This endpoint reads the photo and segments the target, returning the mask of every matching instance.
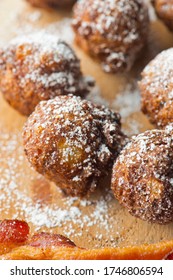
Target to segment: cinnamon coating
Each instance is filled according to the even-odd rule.
[[[101,63],[102,67],[105,72],[113,72],[113,73],[126,71],[130,70],[139,52],[146,41],[149,23],[148,11],[143,1],[139,0],[87,0],[89,1],[81,0],[76,3],[74,7],[74,18],[72,24],[76,37],[76,43],[90,55],[95,58]]]
[[[173,85],[172,81],[173,71],[173,48],[168,49],[162,52],[153,59],[145,68],[142,73],[142,79],[139,83],[141,94],[141,108],[144,114],[148,116],[151,122],[158,127],[162,128],[169,124],[173,122]]]
[[[168,26],[171,31],[173,31],[173,0],[152,0],[156,12],[158,17]]]
[[[134,137],[131,140],[122,151],[114,165],[112,179],[112,189],[115,196],[122,205],[134,216],[154,223],[165,224],[173,221],[173,133],[165,130],[151,130]]]
[[[62,189],[66,194],[74,196],[83,196],[88,194],[95,190],[101,178],[107,176],[112,167],[113,161],[117,156],[127,140],[126,136],[121,131],[120,116],[107,108],[103,106],[99,106],[75,96],[60,96],[48,101],[41,102],[27,120],[23,130],[24,148],[29,161],[34,168],[40,173],[44,175]]]
[[[83,77],[80,68],[80,63],[73,50],[65,42],[61,41],[54,35],[40,32],[34,34],[13,39],[8,45],[3,47],[0,51],[0,89],[8,103],[22,114],[29,116],[31,114],[37,104],[42,100],[47,100],[55,97],[59,95],[65,95],[71,93],[77,95],[84,96],[88,93],[90,88],[93,84],[90,79]]]
[[[55,7],[65,7],[73,5],[76,1],[77,0],[25,0],[29,2],[34,6],[39,7],[48,7],[46,6]]]

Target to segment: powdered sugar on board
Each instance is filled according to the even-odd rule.
[[[84,239],[86,243],[86,247],[93,246],[97,247],[106,246],[115,246],[123,243],[125,232],[124,221],[122,217],[122,211],[124,211],[116,201],[109,189],[99,191],[92,197],[85,199],[63,197],[60,191],[53,185],[46,185],[47,190],[44,196],[40,198],[39,192],[42,193],[45,191],[45,182],[42,190],[40,187],[43,179],[30,168],[23,152],[23,147],[21,141],[21,131],[12,134],[9,130],[1,133],[0,142],[0,147],[5,154],[5,156],[2,155],[1,160],[0,174],[2,174],[0,181],[1,188],[0,203],[4,209],[3,218],[21,218],[26,220],[34,230],[46,230],[61,233],[70,238],[78,244],[84,244]],[[135,98],[139,98],[137,92],[133,95],[131,86],[129,84],[126,88],[119,91],[118,96],[114,98],[112,105],[108,98],[103,97],[98,85],[94,90],[87,98],[98,104],[106,105],[112,107],[116,110],[121,111],[123,123],[137,108],[131,108],[132,104],[130,97],[131,93]],[[60,32],[59,35],[63,34],[64,38],[72,40],[71,30],[70,25],[70,19],[65,19],[62,21],[49,24],[43,29],[54,34]],[[29,20],[27,25],[23,25],[16,30],[16,35],[33,32],[33,27]],[[36,21],[41,19],[40,15],[36,15]],[[136,123],[134,123],[134,129],[137,128]],[[115,97],[117,93],[115,90]],[[121,94],[123,97],[121,100]]]
[[[10,117],[9,121],[16,124],[21,119],[16,112],[11,113],[12,109],[1,100],[0,105],[0,125],[1,129],[0,140],[0,205],[3,210],[0,215],[0,219],[9,218],[23,218],[27,220],[33,230],[45,230],[64,234],[70,237],[78,245],[82,244],[83,247],[119,246],[151,242],[156,242],[166,238],[172,238],[172,226],[167,226],[161,227],[157,225],[153,225],[143,222],[132,217],[117,203],[108,189],[104,191],[103,189],[92,197],[80,200],[73,198],[64,197],[60,191],[53,185],[45,181],[31,169],[24,155],[21,140],[21,131],[20,129],[13,133],[9,130],[5,126],[6,122],[7,108],[10,113]],[[90,75],[97,76],[98,86],[102,85],[101,90],[98,88],[91,94],[89,98],[97,103],[101,103],[121,112],[123,126],[129,135],[137,133],[147,127],[146,123],[141,120],[138,107],[139,97],[137,90],[130,81],[118,82],[126,86],[118,91],[113,81],[121,79],[121,77],[113,76],[104,76],[98,71],[98,67],[87,58],[87,63],[83,64],[85,73]],[[58,12],[49,12],[39,9],[31,9],[23,0],[17,0],[20,4],[9,11],[7,18],[7,24],[3,25],[3,19],[0,27],[1,41],[9,39],[17,35],[25,34],[40,30],[47,30],[51,33],[56,34],[71,44],[73,40],[73,34],[70,26],[71,18],[66,18],[67,14],[59,21]],[[158,41],[160,32],[160,29],[156,37],[154,32],[150,41],[153,50],[153,42],[154,44],[154,54],[161,48]],[[0,4],[10,2],[10,8],[14,4],[8,0],[1,0]],[[78,54],[84,62],[85,56],[82,52],[78,51]],[[106,89],[111,85],[112,87],[109,93]],[[5,127],[3,131],[1,127]]]
[[[43,32],[47,32],[51,34],[57,35],[57,39],[64,40],[69,43],[73,43],[74,35],[72,31],[71,24],[71,18],[64,16],[61,20],[57,20],[56,16],[55,15],[51,18],[47,18],[47,12],[41,9],[35,9],[31,11],[27,11],[23,12],[23,9],[19,10],[13,11],[9,16],[7,24],[6,22],[6,27],[10,31],[1,39],[5,42],[14,37],[23,35],[32,34],[41,30]],[[45,17],[47,21],[47,24],[45,24]],[[0,28],[0,33],[1,31],[1,26]]]
[[[124,130],[127,135],[131,135],[138,134],[142,130],[142,126],[141,121],[134,116],[140,112],[140,93],[138,87],[136,83],[132,82],[133,83],[127,83],[127,85],[118,93],[117,94],[114,100],[111,105],[115,110],[119,112],[122,118],[122,123]]]

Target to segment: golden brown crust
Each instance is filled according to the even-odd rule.
[[[73,5],[76,1],[77,0],[25,0],[27,1],[33,5],[37,7],[48,7],[46,6],[55,7],[65,7]]]
[[[72,25],[76,35],[76,42],[85,51],[100,61],[105,72],[115,72],[113,73],[130,70],[139,52],[143,46],[146,40],[148,30],[149,22],[147,9],[142,0],[116,0],[112,1],[108,0],[87,0],[89,1],[82,0],[77,2],[74,8],[74,17]]]
[[[154,0],[152,1],[155,8],[156,12],[158,16],[169,28],[169,29],[173,31],[173,0]]]
[[[133,137],[131,142],[124,148],[114,165],[112,179],[112,189],[115,196],[122,205],[128,209],[129,213],[141,219],[156,223],[163,224],[173,221],[173,180],[172,176],[173,172],[173,136],[172,132],[161,130],[151,130]]]
[[[70,95],[58,97],[52,100],[41,102],[33,113],[28,119],[23,130],[23,134],[25,151],[30,163],[37,171],[56,183],[66,193],[72,195],[84,196],[94,190],[97,186],[100,178],[107,176],[112,167],[113,161],[117,156],[127,140],[126,136],[121,131],[120,116],[104,106],[99,106],[75,96]]]
[[[90,249],[83,249],[76,247],[72,248],[60,247],[36,248],[28,245],[17,247],[12,250],[6,254],[0,255],[0,260],[159,260],[163,259],[172,251],[173,245],[173,240],[169,241],[166,241],[154,244],[144,244],[139,246],[135,246],[118,248],[112,248]]]
[[[65,95],[71,93],[77,95],[84,96],[89,92],[89,88],[92,83],[87,79],[83,77],[80,68],[80,63],[73,50],[66,43],[61,41],[54,35],[48,34],[43,32],[39,32],[25,37],[19,37],[13,40],[5,47],[0,50],[0,89],[5,99],[16,109],[21,113],[25,115],[31,114],[37,104],[42,100],[47,100],[59,95]]]
[[[162,128],[169,124],[173,122],[173,87],[172,83],[173,67],[173,48],[168,49],[162,52],[153,59],[145,68],[142,73],[142,78],[139,84],[140,89],[141,93],[141,108],[144,114],[148,116],[151,122],[158,127]]]

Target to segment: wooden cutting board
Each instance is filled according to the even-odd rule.
[[[79,246],[90,248],[125,246],[136,244],[151,243],[163,240],[168,240],[173,238],[173,224],[165,225],[158,225],[145,222],[135,218],[128,214],[126,209],[122,208],[112,195],[109,181],[101,182],[100,188],[91,196],[84,199],[65,197],[61,192],[58,187],[46,180],[32,169],[24,155],[21,134],[23,125],[26,119],[8,105],[4,100],[1,93],[0,98],[0,219],[10,218],[25,219],[29,224],[32,230],[53,232],[63,234],[71,239]],[[173,46],[173,36],[162,23],[157,21],[151,9],[151,28],[147,44],[138,59],[130,73],[118,75],[105,74],[101,69],[99,65],[90,58],[81,50],[73,44],[73,32],[70,26],[71,18],[71,11],[65,11],[47,10],[32,8],[23,0],[0,0],[0,44],[5,44],[10,39],[17,35],[34,32],[43,29],[55,34],[62,39],[66,40],[69,44],[73,46],[78,56],[81,60],[82,69],[85,74],[93,76],[96,80],[97,86],[88,98],[94,102],[104,104],[121,113],[123,126],[124,131],[130,136],[152,128],[145,116],[140,111],[140,96],[137,85],[141,71],[146,64],[158,53],[162,50]]]

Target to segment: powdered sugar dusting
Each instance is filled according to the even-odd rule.
[[[132,82],[128,82],[125,87],[122,88],[122,90],[120,89],[116,96],[114,100],[110,105],[113,108],[119,112],[122,118],[122,125],[123,129],[127,135],[132,136],[130,135],[135,135],[141,132],[143,128],[142,125],[141,121],[134,117],[140,113],[140,94],[139,89],[136,83]]]
[[[121,132],[120,115],[103,106],[99,106],[75,96],[70,95],[53,99],[46,102],[40,102],[35,111],[28,119],[24,128],[24,145],[27,156],[30,162],[40,174],[45,174],[48,178],[56,183],[63,182],[62,187],[65,192],[71,195],[85,195],[93,191],[98,185],[99,180],[107,175],[112,166],[113,162],[126,142],[126,136]],[[43,162],[46,157],[46,164]],[[41,150],[42,157],[39,156]]]
[[[88,22],[86,21],[82,22],[79,31],[82,34],[84,31],[86,36],[87,29],[89,33],[90,27],[93,31],[98,30],[100,34],[104,34],[108,38],[112,40],[117,40],[122,41],[122,38],[125,43],[137,40],[136,39],[139,35],[137,31],[137,27],[131,16],[131,14],[138,11],[138,7],[142,2],[141,0],[133,1],[129,1],[123,0],[119,1],[111,0],[102,1],[96,0],[95,2],[91,1],[92,9],[91,13],[97,15],[95,22]],[[122,16],[121,21],[127,21],[129,24],[127,29],[123,31],[122,35],[118,34],[115,29],[116,24],[120,20],[118,15]],[[138,15],[141,22],[145,19],[146,11],[143,5]],[[88,4],[83,0],[82,0],[80,5],[87,8]],[[73,20],[75,25],[78,18]],[[106,31],[111,31],[107,33]],[[81,12],[79,9],[79,13]]]
[[[76,33],[77,43],[80,39],[84,40],[90,54],[97,57],[101,61],[104,72],[118,72],[131,69],[137,54],[144,44],[144,37],[146,37],[148,26],[148,13],[143,1],[139,0],[135,1],[131,0],[130,1],[122,0],[107,0],[103,1],[97,0],[88,0],[90,1],[81,0],[76,5],[74,12],[74,19],[72,24]],[[89,40],[90,44],[87,44]]]
[[[116,196],[119,200],[128,210],[131,214],[145,220],[162,224],[173,221],[172,215],[173,213],[173,172],[172,174],[173,166],[172,162],[173,154],[173,136],[172,132],[161,130],[151,130],[133,137],[131,142],[127,144],[125,148],[122,152],[114,166],[113,187]]]
[[[33,193],[31,192],[30,185],[34,181],[38,179],[37,187],[39,187],[40,176],[34,172],[28,164],[24,155],[21,140],[21,131],[11,132],[6,128],[3,132],[1,129],[0,146],[0,195],[1,215],[1,219],[8,218],[24,218],[29,222],[32,229],[61,233],[68,236],[78,244],[88,248],[95,246],[95,247],[124,245],[125,246],[136,243],[155,242],[167,238],[172,238],[172,232],[171,227],[157,227],[154,225],[143,223],[139,220],[134,219],[123,210],[115,200],[109,191],[105,194],[103,189],[96,196],[89,199],[67,198],[61,195],[55,186],[52,185],[54,200],[42,203],[37,199],[33,201]],[[22,35],[45,29],[71,44],[74,36],[70,26],[71,22],[71,18],[64,18],[59,21],[57,11],[57,21],[51,16],[52,22],[43,19],[49,12],[41,10],[27,10],[21,5],[14,10],[8,11],[7,24],[5,25],[1,21],[0,31],[2,35],[0,43],[16,35]],[[128,125],[128,134],[135,134],[140,131],[141,119],[137,116],[130,118],[133,114],[131,107],[134,103],[130,102],[130,96],[138,97],[137,93],[133,95],[132,90],[128,85],[126,91],[128,101],[121,100],[120,95],[121,93],[126,100],[126,95],[123,94],[123,90],[118,92],[118,99],[119,107],[114,103],[114,107],[105,92],[105,98],[96,90],[90,99],[97,103],[110,106],[124,112],[123,123]],[[2,99],[0,103],[1,111],[1,122],[2,126],[7,123],[4,121],[7,108],[11,115],[12,110],[4,104]],[[157,52],[161,49],[158,38],[153,32],[151,43],[152,49],[154,44],[157,48]],[[11,124],[17,116],[15,112],[10,119]],[[112,91],[111,96],[117,94],[112,85]],[[127,109],[127,114],[123,108],[124,105]],[[5,4],[10,1],[2,0]],[[137,106],[133,109],[137,112]],[[169,126],[169,130],[173,129]],[[34,190],[38,189],[34,186]],[[11,5],[14,5],[12,0]],[[25,4],[25,1],[20,2]],[[120,101],[122,101],[123,107]]]
[[[25,36],[20,36],[16,38],[11,41],[9,46],[6,50],[4,47],[4,53],[1,59],[1,67],[5,67],[2,60],[4,56],[7,64],[13,62],[14,66],[13,67],[15,72],[20,73],[20,65],[19,60],[15,61],[14,54],[13,56],[14,49],[18,50],[23,47],[27,53],[25,57],[23,57],[23,63],[25,67],[28,67],[28,71],[26,71],[25,75],[22,73],[20,85],[23,88],[28,85],[29,81],[39,84],[45,88],[53,88],[52,93],[50,91],[50,98],[56,96],[56,89],[64,85],[65,89],[71,93],[76,91],[77,84],[79,85],[79,90],[82,90],[83,86],[82,85],[83,81],[80,82],[80,63],[72,49],[64,42],[59,40],[56,36],[46,32],[42,31]],[[79,83],[76,82],[77,77],[78,75]],[[42,63],[44,60],[44,68]]]
[[[11,217],[9,219],[24,219],[36,230],[40,230],[47,229],[52,230],[56,227],[57,232],[61,233],[73,239],[74,240],[82,237],[88,235],[88,248],[89,246],[89,240],[94,237],[89,235],[91,231],[95,232],[94,236],[97,240],[96,247],[100,246],[101,233],[105,232],[103,239],[109,243],[110,241],[112,245],[122,238],[119,233],[122,229],[119,228],[117,221],[110,217],[111,204],[115,202],[113,197],[109,190],[104,196],[103,194],[89,199],[80,199],[76,197],[71,198],[65,197],[53,186],[55,190],[54,194],[59,196],[59,202],[56,201],[47,203],[33,200],[33,194],[28,184],[32,184],[33,180],[38,179],[38,185],[41,179],[42,178],[30,169],[23,153],[23,147],[19,144],[21,140],[20,133],[18,132],[11,134],[1,131],[0,147],[2,157],[0,159],[0,188],[1,192],[0,199],[0,204],[3,209],[3,218]],[[114,233],[113,229],[116,225],[117,233]],[[13,212],[11,216],[11,206],[13,210]],[[6,153],[6,158],[2,155]],[[40,186],[39,185],[34,187],[34,189]],[[27,186],[24,185],[27,180]],[[107,235],[107,241],[105,238]]]
[[[150,91],[152,95],[157,93],[157,89],[159,88],[165,91],[166,90],[171,100],[172,96],[171,91],[169,90],[169,86],[173,83],[173,79],[172,75],[173,71],[173,48],[168,49],[162,52],[151,62],[146,66],[143,72],[143,79],[142,83],[146,86],[146,90]]]
[[[123,91],[118,94],[117,95],[115,100],[114,101],[113,106],[118,109],[119,112],[123,119],[125,119],[134,113],[140,111],[140,96],[139,89],[132,86],[132,84],[127,84],[127,85]]]
[[[173,81],[173,48],[163,51],[152,60],[145,68],[142,74],[142,79],[139,85],[141,89],[141,94],[142,98],[141,100],[142,108],[143,112],[148,115],[152,123],[156,124],[159,127],[163,127],[169,123],[169,122],[173,122],[173,91],[172,87]]]

